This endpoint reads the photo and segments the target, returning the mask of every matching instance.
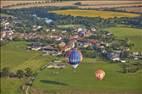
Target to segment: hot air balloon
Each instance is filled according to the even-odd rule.
[[[85,36],[85,32],[84,31],[80,31],[79,34],[79,36],[84,37]]]
[[[71,64],[74,69],[76,69],[82,60],[83,58],[81,52],[79,51],[75,48],[73,48],[68,54],[68,63]]]
[[[58,48],[61,50],[65,47],[66,43],[62,42],[58,44]]]
[[[104,70],[100,69],[98,69],[95,74],[96,74],[96,79],[99,80],[103,80],[104,76],[105,78],[105,74]]]

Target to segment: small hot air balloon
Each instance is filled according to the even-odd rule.
[[[79,36],[84,37],[85,36],[85,32],[81,31],[79,32]]]
[[[79,51],[75,48],[73,48],[68,54],[68,63],[71,64],[74,69],[76,69],[82,60],[83,58],[81,52]]]
[[[95,74],[96,74],[96,79],[99,80],[103,80],[104,76],[105,78],[105,74],[104,70],[100,69],[98,69]]]
[[[65,47],[66,43],[62,42],[58,44],[58,48],[61,50]]]

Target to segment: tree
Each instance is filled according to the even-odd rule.
[[[25,76],[29,77],[33,75],[33,73],[31,69],[32,68],[26,68],[25,71]]]
[[[16,75],[17,73],[17,77],[20,79],[23,78],[24,74],[24,71],[22,70],[17,70]]]
[[[75,5],[81,5],[81,2],[77,2],[75,3],[73,4]]]
[[[2,76],[4,77],[8,77],[10,72],[9,71],[9,67],[4,67],[2,70]]]

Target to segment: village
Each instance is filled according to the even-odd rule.
[[[33,25],[33,27],[31,29],[32,32],[27,32],[21,33],[14,30],[13,28],[17,22],[14,17],[1,17],[0,19],[2,23],[1,24],[1,42],[7,41],[25,40],[30,42],[27,45],[27,50],[30,50],[39,51],[43,53],[43,56],[47,55],[58,56],[65,56],[66,52],[67,52],[73,48],[76,47],[82,51],[85,50],[95,50],[100,56],[105,58],[114,62],[120,62],[124,63],[129,61],[130,60],[141,60],[142,58],[142,52],[132,52],[130,48],[131,48],[132,44],[128,43],[130,42],[126,40],[121,40],[115,39],[113,34],[107,31],[98,31],[95,27],[87,29],[88,28],[81,27],[75,28],[71,31],[64,30],[59,32],[57,28],[46,28],[46,31],[42,32],[38,30],[42,30],[42,26],[38,25]],[[47,42],[42,42],[44,41],[49,41]]]

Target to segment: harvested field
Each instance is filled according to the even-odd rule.
[[[142,6],[142,3],[138,4],[121,4],[117,3],[119,4],[111,4],[97,5],[93,5],[83,6],[79,6],[79,8],[114,8],[121,7],[125,7],[138,6]]]
[[[26,1],[28,0],[24,1],[13,1],[15,0],[11,1],[12,0],[8,1],[1,1],[1,7],[4,7],[9,6],[9,8],[27,8],[31,7],[46,6],[77,6],[75,5],[74,4],[74,3],[79,2],[81,2],[81,6],[78,6],[80,8],[101,8],[108,7],[106,8],[118,7],[122,7],[126,6],[124,7],[133,6],[142,6],[142,1],[138,0],[134,1],[70,1],[54,2],[49,2],[42,0],[44,1],[37,1],[39,0],[35,1],[34,0],[32,1]]]

